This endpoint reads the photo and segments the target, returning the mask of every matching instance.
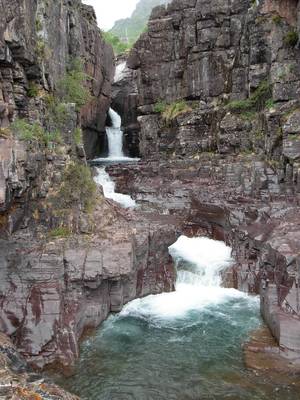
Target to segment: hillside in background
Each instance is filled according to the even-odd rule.
[[[121,41],[129,45],[130,46],[135,42],[146,27],[149,17],[153,8],[159,5],[166,4],[170,2],[170,0],[140,0],[136,7],[135,11],[133,13],[130,18],[123,19],[116,21],[113,27],[109,32],[109,33],[119,37]]]

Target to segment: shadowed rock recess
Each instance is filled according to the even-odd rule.
[[[0,0],[0,332],[0,397],[13,398],[76,399],[50,383],[41,382],[28,368],[40,369],[49,366],[66,369],[73,366],[79,354],[79,339],[87,330],[95,328],[112,312],[120,311],[124,304],[137,297],[173,290],[176,273],[167,249],[180,234],[205,235],[225,241],[232,246],[235,264],[224,278],[226,284],[247,292],[260,294],[262,314],[279,346],[276,352],[296,365],[300,364],[300,306],[299,302],[300,244],[300,52],[299,47],[300,3],[296,0],[175,0],[166,7],[160,6],[153,10],[148,26],[127,57],[125,69],[117,81],[113,83],[115,67],[112,49],[102,38],[93,9],[80,1]],[[116,183],[116,191],[132,195],[139,207],[136,211],[124,210],[115,203],[104,198],[102,191],[95,186],[86,160],[105,152],[105,122],[110,104],[123,116],[125,139],[129,155],[143,157],[139,163],[108,166],[107,170]]]

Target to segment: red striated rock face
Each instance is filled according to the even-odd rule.
[[[40,368],[50,364],[61,365],[66,368],[72,366],[78,356],[80,338],[86,329],[97,327],[111,312],[119,311],[125,303],[137,297],[173,290],[175,271],[167,249],[176,239],[181,222],[173,218],[158,219],[124,212],[116,205],[105,201],[101,192],[95,198],[94,211],[86,212],[76,198],[66,214],[62,213],[61,206],[52,201],[64,183],[66,167],[75,164],[79,170],[86,163],[85,152],[89,158],[97,153],[103,137],[106,114],[110,101],[111,82],[114,72],[112,48],[103,41],[92,8],[81,4],[80,0],[55,2],[26,0],[22,2],[1,0],[0,24],[0,331],[10,336],[32,366]],[[68,117],[60,131],[63,142],[60,146],[44,146],[33,140],[27,144],[12,136],[9,125],[16,117],[24,117],[44,124],[45,96],[51,92],[65,73],[68,62],[77,57],[84,59],[86,73],[91,77],[86,82],[93,98],[81,111],[80,117],[72,104],[67,105]],[[85,151],[74,139],[75,129],[81,126],[84,132]],[[66,231],[61,239],[51,239],[51,231],[62,228]],[[30,93],[33,87],[38,93]]]
[[[285,181],[275,183],[278,178],[275,171],[253,155],[223,158],[217,155],[203,155],[199,160],[151,161],[141,163],[135,167],[120,166],[107,168],[117,183],[118,190],[132,193],[142,209],[167,215],[181,215],[184,220],[183,231],[188,234],[209,236],[219,240],[225,240],[233,249],[233,253],[236,263],[224,276],[226,285],[247,292],[261,295],[261,312],[280,348],[279,354],[298,363],[300,359],[299,338],[300,327],[299,280],[299,265],[300,213],[298,195],[288,195],[294,183]]]
[[[0,363],[1,379],[0,396],[6,399],[17,400],[24,400],[29,398],[34,399],[46,399],[53,398],[53,396],[62,400],[80,400],[77,396],[71,394],[63,390],[55,385],[45,381],[43,377],[36,374],[31,371],[25,361],[20,356],[17,349],[13,344],[8,337],[0,333]]]
[[[260,294],[263,315],[284,354],[300,361],[300,311],[298,302],[299,246],[299,159],[299,137],[300,125],[298,96],[300,89],[299,50],[296,42],[299,29],[299,2],[295,0],[286,1],[266,0],[255,2],[240,0],[231,1],[175,0],[167,7],[159,7],[153,10],[147,30],[136,43],[129,56],[127,66],[133,70],[137,89],[137,120],[140,126],[139,147],[144,162],[132,170],[122,167],[109,169],[110,174],[117,180],[119,190],[133,194],[143,208],[168,214],[183,216],[188,222],[188,228],[195,231],[202,227],[211,236],[224,239],[232,245],[237,262],[230,279],[232,285],[249,292]],[[178,101],[184,102],[178,113]]]
[[[298,0],[265,0],[262,2],[263,6],[262,9],[263,13],[276,13],[281,17],[287,20],[289,24],[293,26],[297,26],[297,16],[298,4]]]
[[[140,218],[129,214],[126,218],[114,216],[109,227],[101,228],[104,211],[102,207],[97,209],[94,219],[98,226],[95,233],[86,237],[82,236],[51,241],[46,243],[29,240],[21,231],[8,241],[1,240],[0,281],[0,330],[13,337],[19,350],[34,367],[41,368],[48,364],[59,364],[66,368],[71,367],[78,356],[79,349],[78,344],[80,338],[86,329],[97,327],[110,313],[120,311],[127,302],[138,297],[172,290],[175,279],[175,269],[166,249],[176,240],[179,222],[172,218],[167,218],[163,221],[156,221],[150,217]],[[113,212],[108,206],[105,214]]]

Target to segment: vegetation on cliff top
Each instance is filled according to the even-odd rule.
[[[114,51],[116,55],[123,53],[131,48],[131,44],[127,44],[121,41],[119,37],[110,32],[102,32],[102,33],[104,40],[112,46]]]
[[[284,38],[284,42],[289,46],[294,47],[298,44],[299,39],[299,35],[297,31],[296,30],[292,30],[288,32]]]
[[[126,44],[128,49],[134,44],[141,34],[145,29],[150,15],[153,8],[159,5],[167,4],[171,0],[140,0],[130,18],[123,19],[116,21],[112,29],[108,33],[114,36],[119,38],[120,42]]]

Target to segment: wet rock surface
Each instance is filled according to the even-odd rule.
[[[225,280],[229,286],[261,296],[261,312],[270,329],[280,346],[280,354],[299,363],[298,345],[299,341],[298,266],[299,237],[299,208],[297,195],[288,195],[292,188],[283,179],[280,184],[276,184],[277,174],[264,162],[255,160],[253,156],[246,156],[221,158],[216,155],[208,157],[204,156],[199,160],[186,160],[170,162],[144,162],[130,169],[124,166],[107,168],[116,182],[119,190],[132,193],[142,209],[169,215],[182,215],[185,222],[183,230],[190,234],[206,234],[217,239],[226,241],[232,246],[236,264],[226,275]]]
[[[0,360],[1,364],[0,371],[0,398],[4,400],[20,400],[31,399],[52,400],[56,399],[63,400],[75,400],[79,398],[68,393],[52,383],[48,382],[45,378],[37,374],[30,370],[25,360],[21,358],[18,351],[9,338],[2,334],[0,334]]]
[[[280,346],[280,352],[286,357],[299,360],[300,326],[298,298],[299,252],[299,142],[298,94],[300,85],[299,52],[297,34],[299,27],[299,1],[266,1],[254,2],[238,0],[230,2],[190,0],[184,2],[174,1],[167,7],[159,7],[153,10],[147,30],[136,43],[127,60],[127,66],[133,70],[138,93],[137,108],[137,121],[140,127],[139,146],[144,162],[131,169],[123,167],[108,169],[120,191],[133,194],[141,208],[172,215],[178,214],[184,216],[192,232],[201,228],[214,237],[226,240],[232,245],[237,262],[228,278],[229,284],[248,292],[260,294],[262,314]]]

